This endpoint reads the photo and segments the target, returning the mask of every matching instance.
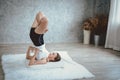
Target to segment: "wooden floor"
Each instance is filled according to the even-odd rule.
[[[94,47],[94,45],[84,45],[80,43],[56,43],[52,44],[53,43],[49,44],[46,44],[47,49],[50,51],[57,51],[55,50],[62,51],[67,51],[68,53],[73,59],[74,60],[79,63],[86,67],[89,71],[95,75],[95,78],[89,79],[81,79],[84,80],[116,80],[120,79],[120,52],[111,50],[109,49],[105,49],[102,47]],[[0,45],[0,56],[2,56],[4,54],[14,54],[25,53],[29,44],[14,44],[10,45]],[[0,63],[0,80],[4,80],[4,74],[2,69],[2,65]],[[0,60],[1,62],[1,58]]]

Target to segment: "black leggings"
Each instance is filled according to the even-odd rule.
[[[39,34],[35,33],[35,28],[31,28],[30,33],[30,37],[32,41],[35,46],[40,46],[44,44],[44,39],[43,38],[44,34]]]

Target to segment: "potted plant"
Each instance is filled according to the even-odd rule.
[[[105,38],[106,34],[107,26],[108,19],[107,16],[100,14],[102,15],[97,15],[96,17],[98,20],[98,24],[97,24],[95,28],[94,26],[94,42],[95,46],[98,46],[100,42],[105,42]],[[102,41],[100,41],[100,36],[101,38]]]
[[[84,32],[84,39],[83,40],[84,44],[89,44],[90,40],[90,37],[91,31],[94,35],[94,43],[97,47],[99,43],[99,39],[101,35],[105,35],[106,33],[107,28],[108,18],[107,16],[100,14],[102,15],[96,15],[95,17],[91,17],[87,19],[83,22],[82,28]]]
[[[94,26],[91,22],[90,19],[92,18],[90,18],[86,19],[84,22],[83,20],[83,25],[82,26],[84,38],[83,39],[83,43],[85,44],[89,44],[90,42],[90,36],[91,32],[94,28]]]

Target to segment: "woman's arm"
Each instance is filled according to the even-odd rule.
[[[29,62],[29,66],[34,65],[36,62],[36,57],[38,53],[39,55],[39,49],[35,48],[34,47],[35,53],[33,56],[32,55]]]
[[[47,59],[46,58],[42,58],[44,59],[38,60],[35,61],[35,65],[42,64],[46,64],[47,63]]]
[[[34,48],[31,46],[30,45],[26,53],[26,59],[31,59],[33,57],[31,56],[30,55],[30,51],[33,51]]]
[[[30,52],[31,52],[35,53],[33,52],[39,53],[39,49],[35,48],[36,47],[29,46],[29,47],[26,53],[26,59],[30,59],[34,56],[30,56]]]
[[[39,60],[35,60],[35,57],[37,56],[33,56],[29,63],[29,66],[34,65],[46,64],[47,62],[46,58]]]

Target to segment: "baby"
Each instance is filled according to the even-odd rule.
[[[61,60],[61,58],[59,54],[60,53],[54,52],[50,53],[46,50],[45,45],[44,43],[43,45],[37,48],[38,47],[35,47],[29,46],[26,56],[26,59],[31,60],[29,62],[29,66],[33,65],[42,64],[46,64],[48,62],[56,62]]]

